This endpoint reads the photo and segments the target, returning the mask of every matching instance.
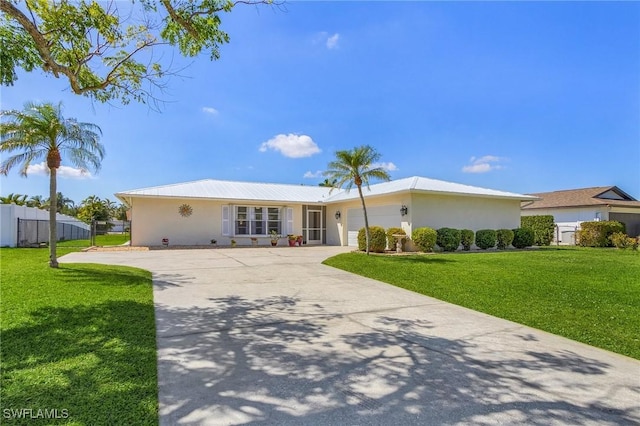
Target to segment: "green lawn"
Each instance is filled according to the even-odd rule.
[[[107,235],[97,235],[95,243],[96,246],[104,246],[121,245],[127,242],[130,238],[129,234],[109,234]],[[90,239],[84,240],[75,240],[61,241],[57,243],[57,247],[70,247],[74,248],[78,247],[82,247],[82,248],[90,246]]]
[[[640,360],[640,253],[612,249],[545,248],[537,250],[477,253],[464,253],[398,256],[365,255],[361,253],[347,253],[328,259],[325,264],[382,281],[442,300],[540,329],[635,358]]]
[[[139,269],[91,264],[61,264],[59,270],[48,268],[47,249],[4,249],[0,251],[1,271],[1,371],[0,394],[2,405],[2,422],[9,424],[34,424],[34,420],[7,420],[7,409],[32,409],[35,416],[39,410],[57,409],[59,417],[67,414],[69,418],[53,421],[40,420],[38,424],[106,425],[111,424],[158,424],[155,324],[150,273]],[[60,256],[73,250],[60,248]]]

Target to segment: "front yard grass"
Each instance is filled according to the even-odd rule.
[[[115,234],[97,235],[95,238],[95,242],[96,246],[110,246],[121,245],[129,241],[130,237],[128,233],[123,234]],[[73,240],[61,241],[57,243],[57,247],[69,247],[73,248],[80,247],[90,247],[90,239],[85,239],[83,240]]]
[[[640,253],[610,249],[552,248],[525,251],[393,256],[367,256],[361,253],[342,254],[326,260],[325,264],[388,283],[429,296],[549,332],[635,358],[640,360]]]
[[[106,425],[111,424],[158,424],[158,415],[155,329],[151,277],[149,272],[134,268],[89,264],[61,264],[59,269],[48,268],[47,249],[4,249],[0,251],[1,270],[0,309],[1,355],[0,396],[2,403],[2,422],[9,424],[35,424],[33,419],[10,419],[12,410],[32,409],[28,416],[36,416],[39,410],[56,410],[60,419],[39,419],[42,424]],[[60,248],[60,256],[73,250]]]

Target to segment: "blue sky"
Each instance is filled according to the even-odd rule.
[[[394,179],[416,175],[508,191],[527,193],[613,184],[640,199],[640,2],[291,2],[280,8],[238,7],[223,19],[223,28],[229,32],[232,41],[221,49],[221,60],[211,62],[206,54],[194,59],[172,58],[177,66],[192,64],[172,81],[161,97],[167,101],[159,114],[142,104],[100,104],[70,93],[67,82],[38,73],[22,73],[14,87],[2,87],[2,109],[21,108],[26,101],[63,101],[65,115],[100,125],[107,153],[99,175],[59,178],[58,189],[77,203],[91,194],[110,199],[118,191],[208,178],[316,185],[335,151],[369,143],[382,154],[382,162]],[[28,178],[19,177],[17,169],[0,179],[2,194],[48,195],[48,178],[38,166]],[[75,175],[68,168],[62,174]]]

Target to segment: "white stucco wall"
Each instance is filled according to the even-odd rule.
[[[135,198],[132,202],[132,246],[161,246],[163,238],[169,238],[169,245],[210,245],[211,239],[216,239],[219,246],[231,245],[231,238],[235,239],[238,245],[252,245],[249,237],[240,236],[236,237],[222,235],[222,206],[231,203],[211,200]],[[302,205],[286,205],[292,208],[294,219],[293,224],[294,234],[302,234]],[[184,217],[179,214],[178,207],[183,204],[189,204],[193,210],[192,216]],[[283,205],[260,203],[261,204],[235,203],[244,206],[275,207],[284,207]],[[260,237],[259,245],[270,245],[269,237]],[[286,238],[282,238],[278,245],[288,245]]]
[[[470,229],[474,231],[481,229],[512,229],[520,226],[520,200],[460,196],[435,195],[414,194],[409,212],[411,230],[421,227],[429,227],[435,229],[446,227],[461,229]]]

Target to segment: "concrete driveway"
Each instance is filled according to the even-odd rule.
[[[640,365],[638,361],[321,265],[322,260],[347,249],[335,247],[255,248],[72,253],[61,258],[61,262],[88,262],[137,266],[153,272],[158,344],[160,419],[161,425],[188,424],[331,424],[335,425],[518,424],[584,424],[603,425],[640,424]]]

